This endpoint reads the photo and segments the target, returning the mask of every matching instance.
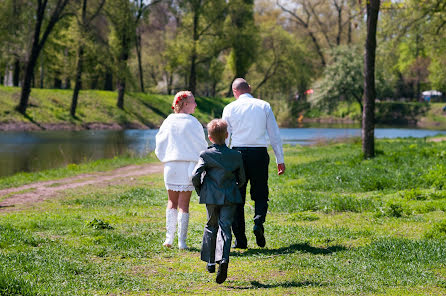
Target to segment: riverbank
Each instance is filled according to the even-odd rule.
[[[69,113],[71,102],[72,90],[32,89],[26,116],[22,115],[13,108],[19,103],[20,88],[0,86],[0,130],[7,131],[63,130],[109,129],[113,130],[158,128],[166,117],[172,112],[171,107],[173,96],[137,93],[126,93],[123,111],[116,107],[117,92],[109,91],[88,90],[80,92],[78,106],[75,119]],[[206,123],[215,117],[221,116],[223,109],[231,100],[227,98],[216,98],[196,97],[198,107],[194,115],[201,123]]]
[[[71,117],[69,113],[72,91],[68,90],[32,89],[26,117],[14,110],[19,101],[20,88],[0,86],[0,131],[74,130],[113,130],[158,128],[164,119],[172,112],[171,107],[172,96],[166,95],[135,93],[126,93],[123,111],[116,107],[117,92],[108,91],[87,90],[80,93],[78,107],[75,118]],[[444,103],[434,103],[427,105],[419,103],[377,102],[376,113],[377,124],[388,124],[433,129],[446,129],[446,113],[442,110]],[[310,125],[318,124],[327,125],[360,125],[361,117],[358,106],[341,104],[338,109],[330,113],[314,109],[303,110],[300,114],[288,114],[289,110],[281,106],[282,102],[273,102],[276,117],[280,127],[298,127],[303,124]],[[212,119],[221,116],[224,106],[231,102],[234,98],[218,98],[196,97],[198,107],[194,115],[203,125]]]
[[[362,161],[360,143],[354,142],[307,147],[285,146],[285,158],[287,169],[285,175],[277,176],[274,162],[270,163],[270,205],[265,226],[266,248],[258,248],[252,231],[253,204],[248,195],[245,210],[247,222],[248,250],[232,250],[228,278],[222,286],[215,283],[215,274],[207,273],[199,254],[206,216],[205,207],[197,203],[197,195],[193,193],[190,208],[191,217],[187,242],[191,249],[185,251],[164,248],[166,195],[162,173],[140,175],[75,187],[61,191],[53,190],[52,195],[42,201],[0,208],[0,258],[2,265],[0,272],[0,295],[195,295],[199,294],[244,295],[252,294],[273,295],[295,294],[300,295],[442,295],[446,293],[446,221],[444,217],[446,209],[445,157],[446,142],[429,142],[422,139],[380,140],[376,142],[377,158]],[[36,189],[32,185],[15,194],[19,195]],[[58,178],[50,187],[63,186],[64,181]],[[102,173],[88,172],[91,180]],[[14,199],[14,189],[10,189],[8,200]],[[60,177],[73,172],[66,171],[56,175]]]

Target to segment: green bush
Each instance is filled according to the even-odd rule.
[[[428,238],[446,238],[446,219],[444,220],[443,220],[434,224],[430,230],[425,233],[425,237]]]

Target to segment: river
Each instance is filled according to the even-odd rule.
[[[113,131],[109,130],[65,131],[19,132],[0,132],[0,177],[8,176],[20,172],[30,172],[59,167],[72,163],[80,163],[99,159],[112,158],[119,155],[142,156],[146,155],[155,149],[155,136],[158,130],[133,130]],[[298,145],[308,145],[321,140],[354,137],[360,137],[362,131],[358,128],[285,128],[279,130],[284,144]],[[441,134],[446,135],[446,131],[398,128],[376,128],[375,133],[376,138],[414,137],[419,138]]]

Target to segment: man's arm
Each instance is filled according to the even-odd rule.
[[[279,127],[278,126],[271,108],[268,108],[267,113],[267,131],[270,141],[272,147],[276,157],[277,168],[279,176],[285,172],[284,156],[282,144],[282,141],[280,137]]]

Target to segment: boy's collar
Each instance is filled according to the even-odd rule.
[[[214,143],[209,147],[215,147],[219,148],[223,147],[227,147],[225,143],[223,144],[218,144]]]

